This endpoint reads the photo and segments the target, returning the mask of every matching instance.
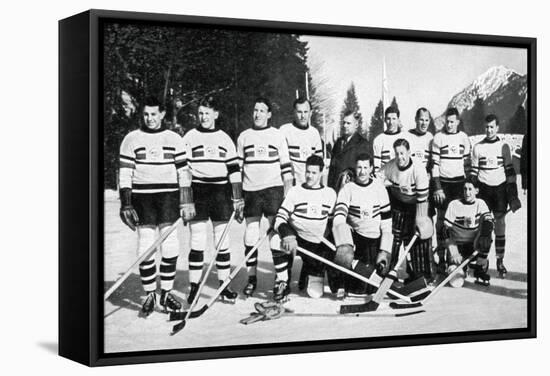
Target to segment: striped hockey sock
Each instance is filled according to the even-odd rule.
[[[281,251],[272,249],[272,256],[274,264],[276,275],[277,273],[277,280],[287,281],[288,277],[288,255]]]
[[[246,263],[248,275],[256,275],[256,271],[258,260],[258,250],[256,249],[253,254],[247,261]],[[249,245],[245,246],[245,256],[249,255],[253,248],[253,246],[247,246]]]
[[[147,294],[156,290],[156,263],[154,257],[150,259],[143,262],[139,265],[139,270],[142,284],[144,289]]]
[[[230,271],[230,253],[229,249],[224,249],[226,250],[220,250],[216,258],[216,266],[217,270],[218,278],[220,281],[224,281],[228,278]]]
[[[172,290],[175,276],[176,272],[176,265],[178,257],[177,256],[168,258],[163,257],[161,258],[160,269],[161,289],[167,291]]]
[[[189,262],[189,279],[191,283],[198,283],[200,280],[202,272],[204,260],[204,251],[200,250],[196,250],[192,249],[189,254],[188,260]]]

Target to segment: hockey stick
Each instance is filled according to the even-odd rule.
[[[340,271],[353,277],[374,287],[379,288],[380,284],[378,284],[370,279],[351,270],[339,265],[320,256],[316,254],[301,247],[297,247],[297,250],[301,253],[307,256],[317,260]],[[397,298],[409,303],[412,302],[410,298],[392,290],[388,292]],[[327,240],[328,244],[332,244]]]
[[[319,258],[320,256],[314,254],[311,257],[316,259],[342,272],[360,280],[374,287],[379,288],[380,284],[374,281],[351,270],[336,264],[328,260],[323,258]],[[315,237],[333,251],[337,251],[335,245],[330,242],[323,236],[319,236],[304,228],[300,229],[304,231]],[[391,289],[387,292],[396,298],[403,300],[407,302],[411,302],[410,297],[406,296],[395,291]],[[410,284],[413,284],[418,281],[415,281]]]
[[[174,325],[170,335],[174,335],[184,328],[186,322],[186,318],[193,318],[200,317],[218,298],[223,291],[227,286],[241,270],[242,266],[244,266],[248,260],[268,237],[272,230],[271,227],[249,252],[241,262],[218,288],[211,299],[197,311],[187,311],[183,319],[180,323]],[[180,320],[184,312],[171,312],[169,321]]]
[[[396,309],[414,308],[415,307],[425,306],[430,299],[442,288],[458,273],[470,262],[480,253],[476,250],[467,258],[454,270],[429,293],[425,298],[419,301],[412,303],[400,303],[394,302],[390,303],[390,307]]]
[[[372,300],[364,304],[354,305],[342,305],[340,312],[343,314],[348,313],[365,312],[376,311],[382,300],[395,280],[397,280],[397,271],[403,262],[406,260],[407,256],[412,248],[418,237],[418,233],[415,234],[405,248],[403,254],[399,258],[397,262],[382,281]]]
[[[161,234],[159,238],[143,253],[139,256],[136,260],[118,280],[104,293],[104,301],[106,301],[110,296],[129,276],[132,272],[134,268],[146,259],[149,258],[164,241],[178,226],[182,219],[180,216],[165,232]]]
[[[182,329],[185,325],[187,319],[188,319],[199,300],[201,292],[206,282],[214,264],[217,256],[226,237],[229,229],[231,225],[235,218],[236,213],[233,211],[228,222],[227,223],[221,236],[216,247],[215,251],[209,264],[206,271],[203,276],[197,291],[187,313],[185,317],[180,324]]]

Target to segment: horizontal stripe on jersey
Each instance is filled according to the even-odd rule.
[[[334,227],[342,223],[347,223],[355,231],[361,235],[373,239],[380,237],[382,232],[391,232],[391,217],[389,197],[387,191],[383,185],[379,180],[371,180],[368,184],[362,185],[352,182],[344,185],[338,194],[334,212]]]
[[[399,131],[395,133],[384,132],[378,135],[373,141],[374,171],[375,175],[379,170],[380,168],[394,158],[395,154],[393,146],[394,142],[399,139],[406,139],[406,135],[405,132]]]
[[[135,193],[146,193],[167,192],[177,190],[183,183],[183,175],[187,171],[186,155],[181,137],[175,132],[164,129],[157,132],[147,132],[140,129],[130,132],[123,140],[120,147],[119,168],[119,187],[124,188],[132,188]]]
[[[434,136],[432,144],[432,159],[434,165],[432,169],[432,176],[439,177],[443,180],[459,177],[465,176],[465,164],[467,168],[469,161],[471,148],[469,139],[465,133],[461,131],[451,134],[445,131],[441,131]]]
[[[426,166],[431,159],[431,152],[432,146],[433,136],[429,131],[424,134],[419,134],[415,128],[406,132],[406,139],[409,143],[412,158]]]
[[[493,140],[483,139],[473,147],[472,156],[472,169],[471,173],[478,176],[479,181],[490,186],[497,186],[507,181],[507,176],[515,176],[515,172],[513,167],[510,149],[508,145],[498,137]]]
[[[217,129],[205,129],[200,126],[187,132],[183,138],[184,143],[188,157],[188,162],[192,176],[192,182],[196,183],[227,184],[230,180],[233,182],[240,182],[241,178],[240,169],[235,147],[232,140],[223,130]]]
[[[475,201],[471,203],[466,203],[463,199],[450,201],[445,216],[444,224],[450,231],[451,240],[459,244],[470,243],[474,242],[479,226],[479,220],[482,214],[490,212],[485,202],[481,199],[475,199]]]
[[[386,181],[391,183],[389,189],[392,197],[406,204],[420,203],[427,201],[429,190],[429,182],[427,173],[424,165],[412,159],[407,167],[403,169],[398,167],[396,159],[393,159],[382,168],[382,176]]]
[[[288,123],[281,126],[279,129],[286,139],[289,151],[289,155],[292,166],[292,170],[296,185],[300,185],[305,182],[305,163],[308,157],[314,154],[322,157],[323,153],[321,139],[319,133],[315,128],[308,126],[304,128],[296,126],[292,123]]]
[[[242,173],[243,189],[249,191],[256,191],[272,187],[283,185],[283,179],[290,180],[292,176],[292,169],[286,140],[281,132],[277,129],[271,127],[267,127],[262,129],[251,128],[244,131],[239,135],[237,142],[237,154],[242,166]]]
[[[303,184],[292,187],[289,191],[277,213],[274,227],[277,231],[280,226],[286,223],[292,227],[301,238],[314,243],[319,243],[321,238],[324,236],[328,220],[333,211],[336,198],[336,194],[334,190],[328,187],[308,188]]]

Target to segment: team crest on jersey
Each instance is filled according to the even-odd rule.
[[[413,190],[411,186],[409,185],[405,185],[407,186],[400,186],[399,188],[401,193],[409,195],[411,195],[413,194]]]
[[[307,210],[307,215],[310,217],[317,217],[321,216],[321,206],[313,204],[309,204]]]
[[[361,219],[368,219],[372,218],[372,213],[371,208],[368,208],[364,207],[360,209],[361,211],[360,210]]]
[[[205,147],[205,152],[206,156],[212,158],[217,156],[217,148],[214,147],[210,145],[209,145]]]
[[[162,150],[157,147],[152,147],[147,149],[147,159],[153,161],[157,161],[162,159]]]
[[[450,148],[450,152],[452,155],[456,155],[459,154],[459,147],[456,145],[451,145]]]
[[[497,159],[494,157],[487,157],[487,166],[490,167],[497,167]]]
[[[413,153],[413,156],[419,159],[424,159],[424,150],[418,150]]]
[[[475,218],[471,217],[464,217],[464,223],[466,227],[475,227]]]
[[[309,156],[309,148],[302,146],[300,146],[300,152],[301,158],[302,160],[306,160]]]
[[[255,156],[258,158],[266,158],[268,155],[268,148],[264,145],[257,145],[259,146],[255,146]]]

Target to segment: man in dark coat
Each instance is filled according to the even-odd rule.
[[[358,116],[352,111],[345,112],[342,122],[343,135],[337,139],[332,152],[332,157],[329,169],[327,185],[337,191],[339,190],[341,185],[353,179],[356,157],[360,154],[369,152],[369,142],[359,135],[358,131]]]
[[[369,143],[357,132],[358,128],[358,117],[353,111],[345,111],[342,123],[343,135],[337,139],[332,151],[332,156],[330,164],[327,185],[331,188],[338,192],[343,185],[351,181],[354,181],[355,173],[356,160],[359,155],[369,152]],[[329,286],[332,292],[336,294],[337,298],[343,299],[347,293],[355,293],[357,289],[357,284],[337,270],[329,268],[327,272]],[[333,241],[332,236],[328,235],[329,240]]]

